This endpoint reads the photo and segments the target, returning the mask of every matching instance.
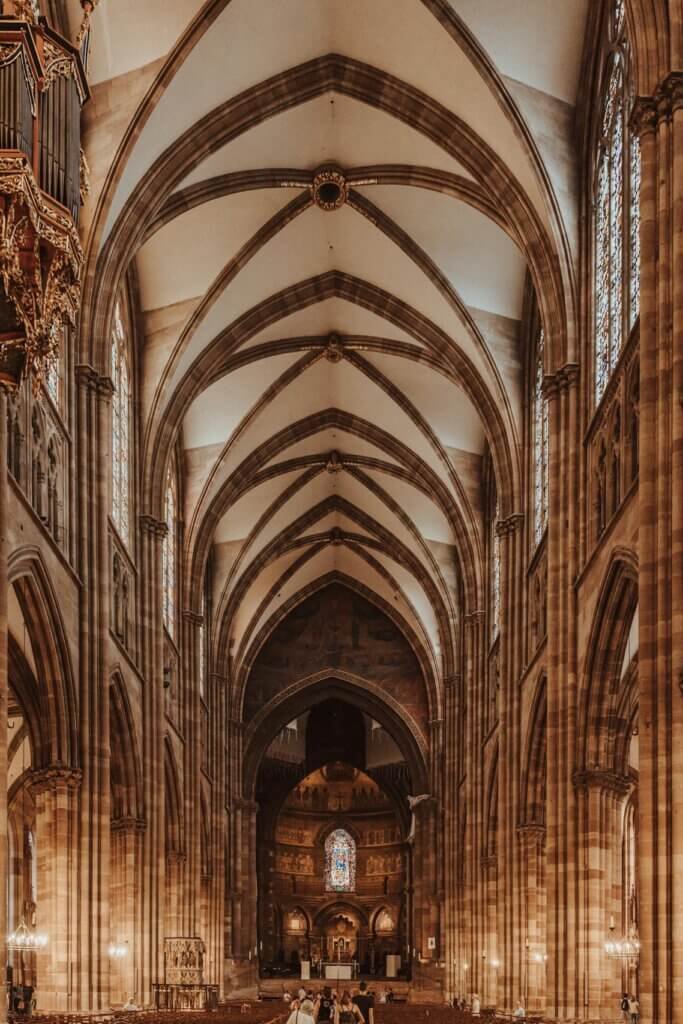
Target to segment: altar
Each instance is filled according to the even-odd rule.
[[[329,962],[324,964],[324,976],[326,980],[337,981],[350,981],[357,977],[357,971],[358,965],[356,961],[351,962]]]

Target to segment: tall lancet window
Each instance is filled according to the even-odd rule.
[[[130,394],[127,341],[122,319],[120,302],[116,302],[114,324],[111,340],[111,376],[114,389],[112,399],[112,517],[119,533],[126,542],[129,538],[129,493],[130,481],[129,476],[130,454],[129,448]]]
[[[176,601],[177,571],[177,547],[176,543],[177,529],[177,495],[175,474],[172,467],[168,475],[165,499],[165,521],[167,532],[163,542],[162,561],[163,591],[163,618],[164,624],[170,636],[175,637]]]
[[[626,339],[639,314],[640,276],[639,204],[640,200],[640,147],[638,137],[628,129],[632,98],[629,75],[629,52],[626,38],[623,2],[617,2],[612,9],[608,27],[608,41],[603,68],[594,185],[594,221],[595,401],[601,399]]]
[[[541,327],[538,334],[535,355],[533,405],[533,436],[534,500],[534,538],[536,545],[540,542],[547,525],[548,505],[548,405],[543,393],[544,365],[544,333]]]
[[[499,519],[499,503],[496,495],[491,504],[490,527],[490,540],[489,544],[490,556],[490,598],[491,620],[491,642],[496,639],[500,630],[501,567],[500,540],[498,531]]]
[[[336,829],[328,835],[325,844],[325,891],[348,892],[355,890],[356,863],[356,845],[351,835],[343,829]]]

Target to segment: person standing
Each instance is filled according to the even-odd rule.
[[[624,1024],[630,1024],[629,996],[628,992],[624,992],[621,999],[620,1006],[624,1022]]]
[[[639,1024],[639,1002],[635,995],[631,995],[629,998],[629,1011],[631,1024]]]
[[[334,1024],[365,1024],[364,1018],[359,1008],[353,1001],[349,992],[344,990],[336,1011],[336,1018]]]
[[[359,986],[359,992],[354,1001],[358,1007],[362,1014],[366,1024],[374,1024],[374,996],[368,992],[368,987],[366,982],[362,981]]]
[[[334,1021],[335,1013],[335,1002],[331,988],[326,985],[321,992],[318,998],[316,1020],[321,1024],[329,1024]]]
[[[287,1024],[315,1024],[314,1009],[313,1003],[309,999],[304,998],[297,1007],[293,1009],[288,1019]]]

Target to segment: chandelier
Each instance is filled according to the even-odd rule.
[[[125,957],[128,953],[128,949],[126,945],[122,944],[113,944],[109,946],[108,951],[109,956],[114,959],[120,959]]]
[[[48,939],[46,935],[32,931],[27,925],[23,916],[22,917],[19,924],[7,937],[7,946],[9,950],[24,951],[33,951],[44,948],[48,944]]]
[[[628,935],[618,938],[614,938],[614,925],[610,924],[610,937],[604,944],[605,952],[607,956],[614,959],[629,960],[638,961],[641,947],[636,927],[632,926],[629,931]]]

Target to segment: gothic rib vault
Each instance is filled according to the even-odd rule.
[[[91,229],[91,260],[98,250],[98,274],[86,290],[82,335],[95,348],[123,270],[134,257],[145,345],[140,403],[143,427],[142,505],[160,519],[169,452],[182,436],[187,606],[199,609],[201,581],[212,544],[220,566],[216,588],[221,651],[230,651],[236,676],[248,664],[263,628],[292,596],[332,570],[357,579],[395,608],[410,628],[435,680],[453,672],[459,619],[482,605],[479,469],[485,445],[493,452],[503,518],[520,510],[521,360],[517,336],[527,268],[538,282],[552,280],[557,298],[549,315],[566,326],[564,347],[571,348],[571,279],[560,268],[568,265],[571,238],[557,198],[567,186],[560,166],[553,182],[520,109],[538,87],[566,102],[575,96],[583,25],[581,4],[566,15],[568,31],[554,34],[556,49],[524,85],[501,76],[471,30],[491,33],[493,14],[471,27],[449,4],[266,4],[255,9],[233,1],[193,12],[187,3],[165,5],[164,31],[177,37],[164,90],[135,115],[136,134],[112,168]],[[116,42],[127,16],[102,6],[94,18],[111,45],[94,52],[91,79],[114,77],[142,58]],[[335,167],[344,183],[341,204],[330,212],[316,202],[315,173]],[[145,64],[161,55],[153,4],[138,21]],[[512,53],[512,77],[523,68],[523,54]]]
[[[325,934],[339,921],[370,954],[376,922],[385,922],[383,956],[400,939],[411,998],[440,1001],[478,991],[484,1003],[510,1014],[518,998],[551,1021],[611,1021],[619,988],[634,984],[653,1023],[673,1024],[683,968],[678,932],[683,828],[674,824],[680,770],[680,556],[680,405],[679,187],[683,38],[676,0],[119,0],[0,0],[2,13],[41,9],[67,39],[76,39],[89,6],[89,93],[80,128],[91,181],[78,223],[84,253],[79,324],[66,331],[56,383],[7,397],[8,517],[8,630],[10,859],[10,925],[22,884],[50,943],[31,967],[47,1008],[104,1011],[131,994],[148,1004],[165,969],[166,943],[202,942],[206,980],[222,995],[257,989],[266,960],[277,960],[285,919]],[[329,834],[345,833],[359,887],[338,901],[314,888]],[[630,258],[629,312],[607,328],[608,361],[596,357],[600,297],[621,291]],[[639,970],[604,953],[612,921],[639,928],[643,947]],[[616,53],[627,56],[618,117],[603,111]],[[638,156],[614,186],[614,154],[625,138]],[[634,232],[614,256],[615,207]],[[329,765],[319,739],[335,718],[340,728]],[[609,195],[608,229],[597,246],[596,208]],[[600,192],[599,154],[607,152],[609,188]],[[0,489],[0,543],[6,508]]]

